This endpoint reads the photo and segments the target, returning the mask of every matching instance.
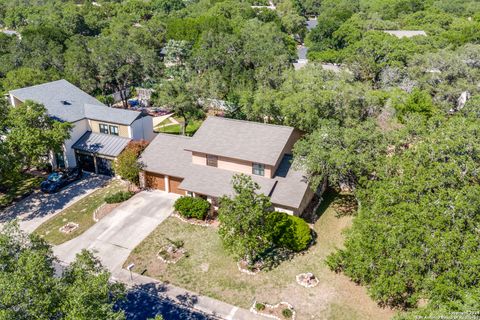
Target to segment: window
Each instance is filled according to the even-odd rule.
[[[109,132],[108,125],[104,124],[99,124],[99,127],[100,133],[109,134]]]
[[[255,176],[256,175],[264,176],[264,170],[265,172],[264,164],[257,163],[253,163],[252,168],[252,172]]]
[[[117,136],[119,135],[119,131],[118,126],[103,124],[99,124],[99,129],[100,133],[106,134],[117,135]]]
[[[109,129],[111,135],[117,135],[118,137],[119,133],[118,130],[118,126],[115,126],[111,125],[110,124]]]
[[[218,165],[218,157],[216,156],[211,155],[207,155],[207,166],[217,167]]]

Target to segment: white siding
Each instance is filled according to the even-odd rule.
[[[72,147],[74,143],[80,139],[86,132],[91,130],[87,120],[83,119],[76,122],[72,123],[72,129],[70,133],[70,139],[66,140],[64,144],[65,150],[65,155],[66,167],[75,167],[76,165],[75,153]]]
[[[153,131],[153,121],[151,116],[146,116],[141,118],[134,121],[131,125],[131,134],[132,134],[131,138],[135,140],[142,140],[152,141],[155,136],[155,134]]]

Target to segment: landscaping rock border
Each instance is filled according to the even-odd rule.
[[[260,272],[260,270],[256,271],[251,271],[242,267],[241,264],[240,260],[238,263],[237,261],[237,267],[240,272],[250,275],[254,276],[255,275]]]
[[[293,307],[290,303],[283,301],[278,303],[276,305],[272,305],[264,303],[263,303],[267,309],[268,308],[274,309],[278,308],[282,305],[283,305],[287,308],[288,308],[292,311],[292,315],[291,320],[295,320],[296,318],[296,312]],[[264,317],[279,320],[283,320],[286,318],[281,318],[274,315],[272,315],[256,310],[255,306],[259,302],[255,301],[254,302],[251,308],[250,307],[250,312],[255,313],[253,314],[264,316]]]
[[[123,202],[113,204],[109,204],[105,202],[104,201],[93,213],[93,219],[96,223],[97,222],[107,215],[117,207],[121,205],[122,203]],[[98,217],[98,213],[107,206],[111,206],[111,210],[108,213],[101,217]]]
[[[176,212],[175,211],[172,215],[172,216],[177,218],[183,222],[193,225],[205,227],[213,227],[214,225],[214,220],[206,220],[206,222],[200,222],[197,220],[186,219]],[[209,222],[210,221],[212,222]]]
[[[318,285],[319,283],[319,279],[313,275],[314,274],[309,272],[307,273],[303,273],[296,275],[296,282],[300,285],[306,288],[312,288]],[[313,278],[314,283],[310,284],[308,284],[302,281],[302,277],[308,277]]]
[[[79,224],[73,222],[69,222],[63,226],[59,228],[59,230],[61,233],[68,234],[76,230],[79,226]]]

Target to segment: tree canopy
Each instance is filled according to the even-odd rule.
[[[109,282],[110,275],[88,251],[82,251],[71,265],[66,268],[60,276],[55,274],[55,265],[56,261],[50,247],[42,240],[36,236],[22,233],[16,224],[5,224],[0,233],[0,262],[2,266],[0,273],[0,319],[112,319],[119,320],[124,318],[123,311],[115,311],[113,307],[116,301],[122,298],[124,293],[123,285]]]

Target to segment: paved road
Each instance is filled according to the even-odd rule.
[[[32,232],[40,225],[54,215],[70,205],[104,185],[111,179],[108,177],[94,174],[84,173],[82,179],[68,186],[59,192],[54,194],[45,194],[39,190],[26,198],[0,212],[0,224],[16,218],[18,219],[21,229],[27,232]]]
[[[162,222],[172,213],[173,203],[180,196],[159,191],[145,191],[136,195],[118,207],[107,216],[98,222],[80,236],[53,248],[55,254],[63,263],[69,263],[73,261],[77,253],[84,249],[91,250],[112,273],[120,269],[132,250]]]

